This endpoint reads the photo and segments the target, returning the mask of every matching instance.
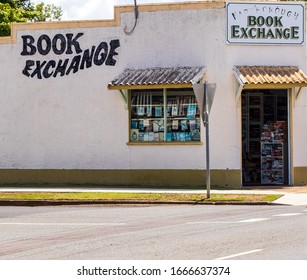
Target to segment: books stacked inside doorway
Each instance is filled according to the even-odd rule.
[[[275,185],[284,184],[284,148],[285,130],[286,123],[283,121],[278,121],[271,123],[270,121],[263,126],[263,130],[261,134],[261,184],[273,184]]]

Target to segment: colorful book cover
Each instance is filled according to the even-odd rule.
[[[172,141],[177,141],[177,133],[173,132],[172,135]]]
[[[180,132],[179,135],[179,141],[186,141],[185,134],[185,132]]]
[[[166,141],[172,141],[172,132],[168,132],[166,137]]]
[[[191,141],[191,134],[189,132],[185,132],[185,140],[187,141]]]
[[[164,132],[159,132],[159,141],[164,141]]]
[[[182,120],[180,121],[181,129],[182,131],[186,131],[188,128],[187,124],[187,120]]]
[[[131,123],[131,129],[137,129],[138,127],[138,121],[132,120]]]
[[[190,119],[194,119],[196,114],[196,105],[194,104],[189,104],[187,108],[187,118]]]
[[[139,142],[143,142],[144,140],[144,134],[146,133],[140,132],[138,134],[138,140]]]
[[[189,121],[190,131],[194,130],[195,128],[196,130],[196,120],[194,119],[190,120]]]
[[[149,140],[149,132],[145,132],[144,135],[144,141],[148,142]]]
[[[172,123],[172,129],[174,130],[178,130],[179,125],[179,121],[177,120],[173,120]]]
[[[155,116],[157,117],[161,117],[162,115],[162,107],[160,106],[156,106],[155,109]]]
[[[147,107],[147,116],[150,117],[152,116],[152,106],[150,105],[148,106]]]
[[[177,105],[172,105],[172,116],[177,116],[178,114],[178,110]]]
[[[131,141],[137,141],[138,140],[138,136],[139,130],[137,129],[131,129]]]
[[[200,141],[200,133],[198,129],[195,129],[191,131],[191,140],[194,141]]]
[[[153,132],[149,132],[148,135],[148,141],[155,141],[155,133]]]
[[[154,120],[153,123],[153,131],[155,132],[162,131],[164,130],[164,126],[163,125],[164,121],[162,120]]]
[[[137,115],[140,116],[144,116],[144,112],[145,114],[144,110],[145,111],[143,106],[139,106],[137,110]]]
[[[150,120],[148,119],[144,119],[143,123],[144,127],[146,127],[150,126]]]
[[[199,129],[200,129],[200,118],[197,118],[196,121],[196,128]]]
[[[145,121],[141,120],[139,122],[139,130],[142,130],[143,132],[144,128],[144,122]]]

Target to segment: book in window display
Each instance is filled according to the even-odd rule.
[[[139,120],[138,127],[139,125],[139,130],[142,131],[146,130],[145,129],[144,122],[144,120]]]
[[[159,132],[159,141],[164,141],[164,132]]]
[[[132,120],[131,123],[131,129],[137,129],[138,127],[138,121]]]
[[[140,116],[144,116],[145,112],[144,107],[142,106],[138,106],[137,111],[137,115]]]
[[[164,131],[164,120],[154,120],[153,123],[153,131],[155,132]]]
[[[137,97],[136,106],[137,104],[137,115],[140,116],[144,116],[145,112],[145,109],[143,105],[143,94],[139,94]]]
[[[154,141],[156,142],[160,141],[160,136],[158,132],[154,132]]]
[[[155,139],[155,133],[153,132],[148,132],[149,136],[148,134],[148,141],[153,142]]]
[[[188,129],[187,120],[181,120],[180,122],[180,126],[182,131],[186,131]]]
[[[186,136],[185,132],[180,132],[179,135],[179,141],[186,141],[186,137],[184,136]]]
[[[179,102],[179,107],[178,114],[179,116],[183,116],[185,114],[184,109],[184,99],[185,101],[184,97],[180,97]]]
[[[153,121],[148,119],[144,119],[144,127],[146,132],[152,132],[153,130]]]
[[[196,128],[199,129],[200,129],[201,121],[200,123],[200,118],[197,118],[196,121]]]
[[[172,129],[174,130],[178,130],[179,126],[179,121],[177,120],[173,120],[172,123]]]
[[[148,94],[147,97],[147,106],[146,110],[147,108],[146,112],[147,110],[146,114],[147,112],[147,117],[151,117],[152,115],[152,94]]]
[[[173,105],[172,106],[172,116],[177,116],[178,114],[178,109],[176,104],[175,104]]]
[[[176,132],[172,132],[172,141],[178,141],[177,137],[177,133]]]
[[[194,119],[196,114],[196,105],[194,104],[189,104],[187,108],[187,118],[190,119]]]
[[[200,141],[200,131],[197,129],[193,129],[195,130],[191,130],[191,140],[194,141]]]
[[[139,130],[137,129],[131,129],[131,141],[137,141],[138,139]]]
[[[172,132],[167,132],[166,141],[172,141]]]
[[[155,109],[155,117],[162,117],[162,107],[160,106],[156,106]]]
[[[144,138],[145,133],[144,132],[140,132],[138,133],[138,137],[137,141],[141,142],[145,141]]]
[[[147,142],[149,141],[149,134],[150,133],[146,132],[144,134],[144,141]]]
[[[191,137],[191,133],[187,132],[185,132],[185,140],[188,141],[192,141]]]
[[[196,128],[196,120],[194,119],[190,120],[189,119],[189,123],[190,131],[197,129]]]

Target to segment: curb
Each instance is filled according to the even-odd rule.
[[[2,200],[4,201],[0,201],[0,206],[25,206],[29,207],[50,206],[66,206],[73,205],[71,206],[94,205],[154,205],[275,205],[270,202],[251,202],[229,201],[149,201],[143,200],[145,201],[123,200],[81,200],[83,201],[75,200],[10,200],[6,201]]]

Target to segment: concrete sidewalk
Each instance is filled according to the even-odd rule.
[[[60,187],[49,187],[39,188],[35,187],[31,188],[27,187],[9,187],[1,188],[0,186],[0,192],[111,192],[134,193],[195,193],[199,194],[204,193],[205,195],[207,191],[206,189],[202,190],[176,189],[165,189],[143,188],[124,188],[102,187],[104,188],[95,187],[91,188],[73,187],[64,188]],[[213,194],[279,194],[284,195],[271,204],[296,205],[303,205],[307,206],[307,186],[302,186],[268,187],[264,187],[260,187],[246,188],[242,187],[242,189],[212,190],[209,192]]]

